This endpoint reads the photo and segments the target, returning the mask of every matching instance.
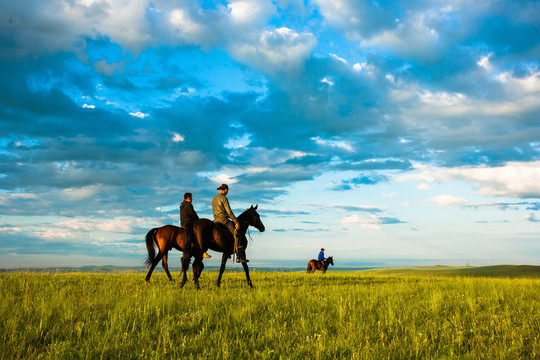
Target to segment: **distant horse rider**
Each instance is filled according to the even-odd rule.
[[[212,200],[212,208],[215,223],[220,223],[226,226],[234,236],[235,240],[235,249],[237,252],[237,263],[246,263],[250,260],[246,260],[245,248],[247,245],[247,239],[238,239],[236,235],[237,231],[239,228],[239,224],[230,207],[229,202],[226,196],[228,193],[228,184],[223,184],[216,189],[219,191]]]
[[[320,265],[324,266],[325,257],[324,253],[325,249],[323,248],[322,247],[318,255],[318,261],[322,264]]]
[[[199,219],[198,215],[196,213],[192,204],[193,198],[192,194],[187,191],[184,195],[184,200],[180,206],[180,222],[181,226],[186,230],[186,239],[185,244],[192,244],[191,238],[188,242],[187,239],[188,233],[189,231],[189,236],[193,236],[193,225],[195,221]],[[204,258],[211,258],[211,256],[205,252],[203,255]]]

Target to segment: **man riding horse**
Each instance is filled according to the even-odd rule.
[[[325,257],[324,254],[325,249],[323,248],[322,247],[318,255],[318,261],[320,262],[321,266],[324,266]]]
[[[193,225],[195,221],[199,219],[199,217],[195,211],[192,203],[193,197],[189,191],[184,194],[184,200],[180,206],[180,221],[181,227],[185,229],[187,236],[193,236]],[[205,252],[203,255],[204,258],[211,258],[211,256]]]
[[[237,231],[239,228],[239,224],[230,207],[229,202],[226,196],[228,193],[228,184],[223,184],[216,189],[219,191],[212,200],[212,208],[215,223],[220,223],[226,226],[234,236],[235,242],[234,250],[237,255],[237,263],[246,263],[250,261],[246,259],[246,254],[245,249],[247,245],[247,239],[244,235],[239,239],[237,236]]]

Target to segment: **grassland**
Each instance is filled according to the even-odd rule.
[[[204,271],[201,281],[202,291],[196,291],[191,282],[181,291],[161,273],[154,274],[150,283],[144,282],[144,274],[46,273],[0,273],[0,305],[1,337],[0,358],[7,359],[302,359],[540,359],[540,278],[498,278],[413,274],[380,274],[365,272],[332,272],[310,275],[299,272],[252,272],[255,289],[248,289],[242,272],[226,272],[220,290],[214,284],[218,273]]]

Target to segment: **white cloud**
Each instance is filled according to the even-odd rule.
[[[263,1],[257,0],[241,0],[230,2],[227,6],[230,12],[231,18],[233,22],[241,24],[247,24],[260,23],[264,22],[264,18],[271,13],[275,12],[275,9],[270,2]]]
[[[85,108],[94,109],[95,107],[95,105],[93,105],[83,104],[82,107]]]
[[[185,141],[185,137],[182,135],[178,133],[173,133],[173,140],[172,138],[173,142],[179,143],[177,142],[183,142]]]
[[[449,195],[439,195],[430,199],[430,202],[436,204],[440,206],[448,207],[452,207],[456,205],[464,205],[468,203],[467,199],[458,197],[456,197]]]
[[[506,89],[509,94],[516,94],[521,95],[531,93],[535,93],[540,91],[540,72],[535,72],[528,76],[518,78],[514,77],[512,72],[503,72],[497,76],[497,80],[504,85]]]
[[[310,33],[299,33],[286,27],[282,27],[274,30],[267,30],[262,32],[255,41],[249,41],[234,43],[231,48],[231,54],[241,61],[254,66],[264,72],[273,74],[283,72],[287,72],[296,71],[302,67],[305,60],[309,57],[317,42],[315,37]]]
[[[100,187],[95,185],[91,185],[93,186],[88,186],[80,188],[68,188],[63,190],[63,193],[67,196],[69,200],[76,201],[78,201],[86,199],[96,195],[97,194],[101,191],[102,191]]]
[[[129,115],[140,118],[141,119],[143,119],[151,115],[143,113],[139,111],[137,112],[133,112],[129,113]]]
[[[491,53],[487,55],[482,57],[477,63],[479,66],[489,71],[490,70],[492,69],[492,65],[490,62],[490,58],[493,54]]]
[[[342,58],[335,54],[331,53],[330,52],[330,56],[340,62],[342,62],[342,63],[347,65],[349,63],[346,60]]]
[[[310,139],[313,141],[317,144],[323,146],[329,146],[333,148],[337,148],[345,150],[348,152],[355,152],[355,150],[350,144],[345,141],[339,140],[326,140],[319,137],[314,137]]]
[[[353,225],[362,227],[367,229],[380,231],[383,228],[379,225],[383,223],[381,220],[375,217],[367,218],[361,218],[355,214],[354,215],[346,217],[340,220],[340,223],[346,225]]]
[[[326,77],[325,76],[322,80],[321,78],[321,82],[324,83],[328,84],[330,86],[334,86],[334,82],[330,80]]]
[[[192,44],[198,44],[203,42],[203,40],[206,36],[206,32],[204,26],[192,18],[187,10],[178,8],[171,11],[169,15],[169,22],[172,26],[175,31],[175,35],[180,39]]]
[[[424,182],[422,183],[420,183],[417,188],[420,190],[425,191],[430,190],[430,189],[429,185]]]
[[[225,184],[230,185],[238,182],[238,180],[226,174],[220,174],[218,175],[209,179],[211,180],[217,184]]]
[[[449,107],[459,105],[463,103],[466,99],[466,96],[460,93],[453,93],[441,92],[435,93],[428,91],[424,91],[418,94],[421,101],[427,104],[431,107]]]
[[[0,193],[0,205],[3,204],[7,204],[9,200],[10,201],[12,200],[29,199],[38,199],[38,195],[31,193]]]
[[[437,181],[441,182],[464,181],[471,183],[483,195],[492,197],[505,196],[520,198],[536,198],[540,197],[540,161],[534,162],[509,162],[503,166],[491,167],[484,166],[480,167],[435,168],[425,170],[418,174],[409,174],[398,177],[396,181],[416,180],[423,182],[433,182]]]

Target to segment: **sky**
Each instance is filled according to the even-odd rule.
[[[261,233],[251,227],[247,253],[251,266],[304,265],[324,247],[338,266],[474,265],[513,264],[540,265],[540,2],[507,0],[447,1],[245,0],[231,1],[173,0],[0,0],[0,268],[99,265],[142,266],[146,255],[144,237],[150,229],[168,224],[179,225],[179,207],[185,192],[193,193],[195,209],[200,217],[212,218],[211,201],[221,183],[229,184],[229,200],[236,215],[255,204],[267,231]],[[211,251],[206,265],[219,265],[220,254]],[[172,251],[170,265],[179,266],[180,253]]]

